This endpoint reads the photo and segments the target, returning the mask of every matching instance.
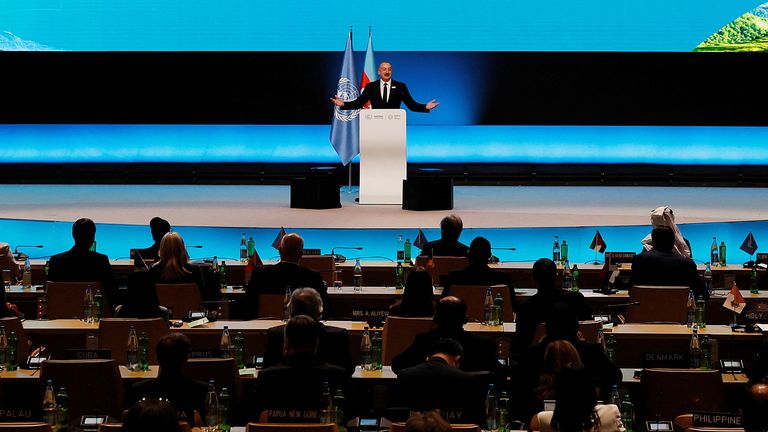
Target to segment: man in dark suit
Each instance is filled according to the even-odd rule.
[[[696,265],[693,260],[673,252],[674,240],[674,233],[672,229],[666,226],[661,226],[653,229],[651,235],[654,246],[652,250],[646,250],[633,258],[631,274],[631,285],[687,286],[691,288],[695,297],[709,298],[709,294],[706,289],[701,278],[698,273]]]
[[[47,280],[58,282],[91,282],[96,281],[100,282],[109,303],[114,308],[118,303],[117,287],[109,260],[106,255],[90,250],[95,240],[96,227],[93,221],[87,218],[77,219],[73,225],[72,234],[74,241],[74,246],[68,251],[50,257]]]
[[[548,313],[553,305],[560,303],[567,305],[573,312],[579,320],[587,320],[591,319],[589,307],[582,293],[563,290],[556,286],[557,268],[555,263],[547,258],[541,258],[533,264],[533,278],[537,286],[537,293],[518,306],[516,321],[516,341],[515,346],[522,350],[532,344],[536,330],[540,324],[546,321]]]
[[[207,383],[196,381],[183,375],[182,371],[184,366],[187,362],[191,345],[190,339],[182,333],[169,333],[160,338],[157,345],[157,355],[160,368],[157,378],[141,381],[132,385],[130,395],[134,402],[144,398],[160,398],[167,399],[177,411],[181,420],[194,424],[194,412],[197,411],[204,420],[205,416],[205,406],[207,391]]]
[[[491,256],[491,244],[485,237],[478,236],[471,242],[467,256],[469,265],[465,269],[452,272],[447,276],[447,281],[442,293],[443,297],[450,295],[450,289],[451,285],[506,285],[509,289],[510,297],[514,311],[516,302],[514,290],[511,277],[509,273],[493,270],[488,265],[488,261]]]
[[[464,350],[464,355],[461,360],[461,369],[468,372],[483,371],[498,372],[502,365],[498,362],[496,346],[494,340],[465,331],[462,326],[467,322],[467,311],[466,302],[456,297],[450,296],[441,299],[437,304],[434,320],[437,325],[437,328],[416,336],[414,343],[403,352],[395,356],[392,361],[392,369],[396,373],[403,369],[417,365],[423,362],[433,344],[441,338],[449,338],[458,341]]]
[[[266,411],[270,422],[291,422],[316,421],[321,409],[321,398],[323,383],[327,382],[332,396],[338,388],[344,390],[348,383],[349,375],[344,369],[324,362],[316,357],[318,341],[317,325],[314,319],[305,315],[300,315],[290,319],[285,327],[283,352],[285,360],[277,365],[264,369],[258,375],[254,390],[255,404],[251,421],[257,421],[262,411]]]
[[[311,288],[299,288],[292,293],[289,306],[290,317],[306,315],[315,319],[317,323],[318,338],[317,359],[345,369],[351,376],[355,369],[349,347],[349,338],[346,330],[338,327],[327,326],[320,322],[323,309],[323,304],[319,293]],[[283,352],[285,325],[269,328],[267,335],[267,341],[264,358],[264,369],[284,361]]]
[[[171,227],[169,222],[159,217],[153,217],[150,222],[150,229],[154,244],[148,248],[134,250],[144,261],[148,260],[155,261],[159,260],[159,246],[163,236],[171,230]]]
[[[402,82],[392,80],[392,65],[388,62],[381,62],[378,69],[380,79],[367,84],[358,98],[353,101],[344,102],[338,95],[331,99],[335,105],[344,110],[357,110],[362,108],[369,100],[373,109],[399,109],[403,102],[411,111],[428,113],[432,109],[440,104],[434,100],[426,104],[421,104],[415,101],[410,94],[406,85]]]
[[[463,229],[463,223],[461,219],[458,215],[452,214],[443,218],[440,223],[441,231],[441,238],[437,240],[426,243],[422,249],[420,255],[425,256],[448,256],[465,257],[469,249],[466,245],[458,241],[460,235]]]
[[[460,358],[465,354],[462,346],[454,339],[443,338],[436,341],[428,350],[426,360],[419,364],[399,371],[397,381],[401,402],[404,407],[421,411],[439,409],[442,415],[455,423],[482,423],[485,417],[484,413],[487,384],[492,381],[492,375],[476,375],[459,369]]]
[[[274,265],[266,266],[254,269],[250,281],[247,286],[245,294],[246,317],[250,319],[257,318],[258,304],[258,294],[285,294],[287,289],[290,293],[297,288],[309,287],[315,289],[320,295],[323,301],[323,318],[327,319],[332,316],[331,306],[328,297],[327,288],[322,277],[318,272],[302,267],[298,264],[303,254],[304,243],[302,237],[295,233],[290,233],[282,237],[280,252],[280,262]]]

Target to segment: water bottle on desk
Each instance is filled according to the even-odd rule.
[[[702,352],[700,342],[698,335],[698,330],[697,326],[692,326],[692,334],[689,346],[689,354],[690,368],[696,369],[701,368],[702,364]]]
[[[484,320],[483,324],[488,326],[495,325],[494,310],[495,309],[493,299],[492,292],[490,287],[488,287],[486,293],[484,300]]]
[[[321,423],[327,424],[328,423],[335,423],[333,404],[332,397],[330,391],[329,383],[325,381],[322,386],[321,401],[321,409],[319,421]]]
[[[698,297],[696,304],[696,323],[699,329],[706,328],[706,303],[702,297]]]
[[[402,263],[403,262],[398,261],[396,267],[396,269],[395,274],[396,272],[395,287],[397,289],[403,289],[404,287],[404,269]]]
[[[502,391],[501,396],[499,400],[498,419],[498,432],[506,432],[510,431],[509,426],[510,421],[509,414],[510,401],[506,391]]]
[[[220,349],[222,358],[231,358],[232,356],[231,349],[232,347],[230,335],[228,328],[225,324],[220,341]]]
[[[359,257],[357,258],[355,264],[353,272],[353,278],[354,286],[353,290],[356,292],[362,292],[362,269]]]
[[[241,332],[237,332],[234,337],[234,346],[235,358],[238,368],[241,369],[245,368],[244,360],[245,344],[245,338]]]
[[[86,285],[84,294],[83,303],[83,321],[87,323],[93,323],[93,297],[90,285]]]
[[[568,291],[571,290],[572,284],[572,277],[571,272],[569,266],[569,262],[566,261],[564,264],[562,276],[562,290]]]
[[[565,263],[569,259],[568,256],[568,246],[566,242],[566,240],[562,240],[561,249],[560,254],[561,262]]]
[[[66,387],[61,386],[56,396],[57,406],[57,413],[56,415],[58,428],[57,426],[57,431],[66,431],[69,425],[69,398]]]
[[[231,428],[229,418],[229,393],[227,388],[223,387],[218,399],[218,428],[220,432],[229,432]]]
[[[335,422],[337,424],[339,432],[346,432],[346,426],[344,410],[345,400],[344,396],[341,389],[337,389],[335,394],[333,398],[334,416]]]
[[[411,261],[411,254],[412,246],[410,241],[407,237],[404,246],[404,261],[410,263]]]
[[[503,310],[504,309],[503,304],[504,302],[501,293],[497,293],[496,297],[494,299],[494,319],[495,325],[503,325],[504,321]]]
[[[720,261],[719,254],[719,249],[716,237],[713,237],[713,241],[711,245],[711,257],[710,261],[713,266],[719,265]]]
[[[227,266],[225,261],[223,259],[219,267],[219,271],[220,287],[225,290],[228,286]]]
[[[129,333],[127,345],[127,366],[128,370],[133,371],[139,371],[139,346],[138,339],[136,331],[135,326],[131,326]]]
[[[8,337],[7,360],[7,371],[16,371],[18,368],[18,338],[15,332],[11,331]]]
[[[243,262],[247,262],[248,258],[248,248],[247,244],[246,235],[245,233],[242,233],[241,241],[239,247],[239,253],[240,261]]]
[[[369,331],[369,327],[365,326],[360,346],[361,356],[362,370],[370,371],[372,368],[372,344]]]
[[[690,328],[692,327],[696,320],[696,302],[693,295],[693,290],[689,290],[689,293],[687,301],[687,327]]]
[[[371,341],[372,348],[371,353],[372,358],[371,363],[371,370],[382,370],[382,339],[381,332],[374,331]]]
[[[218,411],[219,407],[215,384],[214,380],[210,380],[208,386],[206,398],[206,410],[205,423],[209,430],[214,430],[218,425]]]
[[[706,264],[704,273],[703,278],[705,288],[711,295],[713,288],[713,284],[712,280],[713,280],[712,274],[711,265],[708,261]]]
[[[31,289],[32,285],[32,275],[30,259],[28,257],[24,263],[24,268],[22,276],[22,283],[24,289]]]
[[[622,403],[621,410],[621,414],[622,422],[625,428],[625,432],[634,432],[634,407],[632,402],[630,396],[629,392],[627,392]]]
[[[561,250],[558,236],[555,236],[552,252],[552,260],[556,263],[554,264],[560,263],[561,259]]]
[[[486,401],[486,426],[485,430],[490,431],[498,431],[498,406],[495,393],[495,389],[494,384],[489,384],[487,396]]]
[[[750,293],[753,294],[759,294],[758,283],[758,278],[756,265],[753,265],[750,274]]]
[[[574,264],[574,265],[571,272],[572,282],[571,290],[575,292],[578,292],[580,288],[579,287],[579,277],[580,273],[578,268],[576,264]]]
[[[609,335],[605,335],[605,342],[606,354],[608,358],[612,363],[616,364],[617,352],[616,346],[617,344],[615,339],[612,334],[607,334]]]
[[[6,334],[5,327],[0,325],[0,371],[5,370],[8,360],[8,342]]]
[[[702,358],[701,367],[708,370],[712,369],[712,346],[711,341],[708,335],[703,335],[701,338],[701,346]]]
[[[138,343],[139,349],[138,348],[139,366],[139,370],[144,371],[149,371],[149,348],[150,343],[149,338],[146,332],[142,332],[138,339]]]
[[[255,251],[255,243],[253,239],[253,237],[250,237],[247,243],[247,258],[249,259],[254,255]]]
[[[400,262],[404,261],[405,257],[405,252],[404,247],[403,238],[402,234],[398,234],[398,245],[396,253],[396,262]]]
[[[93,312],[92,310],[93,321],[99,323],[103,316],[103,306],[104,304],[103,299],[103,295],[101,290],[97,289],[94,295],[93,300]]]
[[[56,418],[57,404],[56,397],[53,385],[52,380],[48,379],[46,386],[42,405],[43,413],[43,421],[48,424],[53,428],[56,426]]]
[[[724,241],[720,243],[719,251],[720,265],[720,266],[724,267],[727,265],[726,254],[726,246],[724,242]]]

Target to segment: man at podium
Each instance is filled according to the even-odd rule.
[[[406,84],[392,79],[392,65],[388,62],[381,62],[378,68],[378,72],[380,79],[367,84],[358,98],[352,101],[345,102],[338,95],[330,99],[334,104],[344,110],[357,110],[362,108],[369,100],[373,109],[399,109],[403,102],[411,111],[428,113],[432,109],[440,105],[434,99],[426,104],[421,104],[415,101],[410,94]]]

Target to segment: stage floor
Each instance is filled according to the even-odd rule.
[[[146,225],[153,216],[163,216],[176,226],[269,228],[282,226],[294,228],[401,228],[436,227],[443,216],[450,213],[460,214],[466,228],[578,227],[648,225],[650,210],[661,205],[670,205],[674,210],[679,224],[768,220],[767,189],[745,188],[619,187],[525,187],[491,186],[456,187],[454,191],[455,210],[423,212],[403,210],[398,206],[360,205],[354,202],[358,190],[341,189],[342,208],[327,210],[290,209],[289,204],[289,186],[141,185],[0,185],[0,218],[7,219],[49,221],[72,221],[81,217],[88,217],[100,223]]]

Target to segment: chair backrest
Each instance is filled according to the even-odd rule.
[[[503,315],[505,323],[514,321],[514,312],[511,301],[509,288],[505,285],[451,285],[450,290],[450,294],[463,300],[467,306],[467,313],[469,321],[477,321],[482,322],[484,319],[484,308],[485,296],[488,288],[490,287],[494,298],[500,293],[503,300]]]
[[[198,285],[194,283],[162,284],[159,283],[155,285],[157,295],[160,305],[171,308],[174,319],[183,319],[188,316],[189,312],[203,310],[203,299]]]
[[[0,326],[4,326],[5,328],[6,337],[10,336],[10,332],[12,331],[16,333],[18,341],[17,348],[17,359],[20,365],[24,362],[29,355],[30,349],[30,343],[27,337],[21,321],[18,317],[7,317],[5,318],[0,318]]]
[[[326,424],[314,423],[296,423],[292,424],[288,423],[248,423],[246,426],[246,432],[299,432],[303,431],[316,432],[338,432],[338,428],[336,424],[330,423]]]
[[[382,363],[385,365],[390,365],[394,357],[402,352],[414,342],[416,335],[430,330],[436,326],[431,318],[412,318],[388,316],[385,321],[382,337]]]
[[[451,431],[464,432],[480,432],[481,428],[477,425],[473,424],[451,424]],[[395,422],[390,425],[389,432],[404,432],[406,424],[405,422]]]
[[[4,431],[13,432],[17,431],[24,432],[51,432],[52,430],[51,426],[46,423],[32,422],[12,422],[8,423],[0,423],[0,431]]]
[[[333,286],[335,278],[336,264],[333,256],[313,255],[304,255],[299,261],[299,265],[306,268],[316,271],[320,273],[327,286]]]
[[[598,332],[602,325],[601,321],[589,320],[585,321],[579,321],[579,325],[578,330],[579,334],[584,341],[592,343],[598,343]],[[546,330],[545,323],[542,322],[538,325],[534,334],[533,343],[539,343],[546,335]]]
[[[108,415],[120,419],[123,407],[123,385],[117,362],[113,359],[101,360],[49,360],[42,363],[41,377],[43,381],[50,379],[57,389],[62,386],[66,387],[69,398],[69,410],[70,424],[78,424],[81,415],[91,414]]]
[[[170,332],[167,322],[161,318],[142,319],[120,318],[109,318],[100,320],[99,327],[99,346],[103,349],[110,349],[112,354],[112,358],[116,360],[118,364],[125,364],[127,361],[127,341],[131,326],[135,326],[138,337],[144,331],[149,338],[149,362],[152,364],[157,364],[156,345],[160,338],[164,335]]]
[[[231,401],[239,401],[242,391],[242,383],[237,366],[233,358],[207,358],[205,359],[190,359],[184,367],[184,375],[192,379],[203,382],[208,382],[213,379],[219,393],[225,386],[229,391]]]
[[[68,282],[62,282],[48,281],[46,285],[47,306],[49,319],[80,319],[84,318],[83,301],[86,287],[90,287],[94,295],[98,289],[104,292],[100,282],[96,281]],[[102,316],[107,317],[112,317],[110,305],[108,304],[106,295],[104,295]]]
[[[645,417],[650,419],[671,420],[682,414],[703,411],[715,412],[723,410],[724,392],[721,373],[717,370],[681,369],[644,369],[642,375],[641,382],[646,408]]]
[[[447,276],[450,272],[465,269],[468,264],[466,257],[440,256],[433,256],[433,261],[434,269],[432,274],[433,284],[437,286],[442,286],[442,282],[441,277]],[[427,267],[428,256],[416,256],[416,265],[418,266]]]
[[[258,313],[257,315],[259,319],[282,319],[286,298],[286,294],[258,294]]]
[[[100,432],[120,432],[122,429],[123,423],[101,423],[98,430]],[[191,432],[191,427],[189,423],[185,421],[180,421],[179,425],[182,432]]]
[[[687,303],[689,292],[689,287],[677,286],[639,286],[631,287],[629,303],[640,303],[628,306],[626,321],[630,323],[687,323]]]

